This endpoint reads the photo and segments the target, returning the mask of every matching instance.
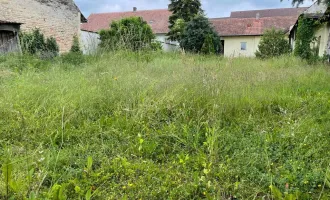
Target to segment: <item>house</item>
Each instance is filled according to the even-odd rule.
[[[315,20],[319,20],[321,23],[320,27],[317,28],[314,32],[315,41],[311,44],[312,48],[316,49],[316,50],[321,58],[324,54],[330,55],[330,26],[329,21],[330,15],[329,17],[330,10],[327,4],[323,3],[319,3],[315,2],[315,3],[305,10],[302,14],[304,16]],[[293,50],[295,48],[296,36],[298,25],[298,19],[295,24],[292,28],[290,32],[290,43]]]
[[[3,54],[15,52],[20,52],[21,50],[19,42],[19,37],[18,35],[20,28],[21,23],[15,22],[4,21],[0,20],[0,55]]]
[[[103,13],[91,14],[88,18],[88,23],[82,24],[81,26],[82,34],[88,35],[91,40],[97,36],[89,34],[91,33],[96,33],[103,29],[109,29],[111,22],[125,18],[134,16],[138,17],[142,17],[151,27],[153,31],[156,36],[157,41],[161,42],[164,51],[170,51],[175,50],[179,48],[179,43],[168,40],[166,35],[169,31],[168,26],[169,17],[171,16],[171,12],[166,9],[154,10],[148,10],[138,11],[135,6],[132,11],[127,12],[123,12]],[[88,42],[83,42],[83,46],[89,46]]]
[[[210,21],[213,25],[215,29],[221,37],[223,48],[223,52],[224,56],[229,57],[245,56],[246,57],[254,57],[261,39],[261,37],[266,30],[274,28],[275,29],[282,30],[287,33],[289,38],[289,33],[290,29],[295,23],[302,12],[308,8],[281,8],[279,9],[253,10],[247,11],[237,11],[231,12],[230,17],[224,18],[218,18],[210,19]]]
[[[290,29],[296,22],[299,16],[307,8],[284,8],[280,9],[253,10],[247,11],[236,11],[231,13],[230,17],[209,19],[212,24],[221,37],[222,42],[224,49],[223,56],[254,56],[262,36],[265,30],[273,28],[282,30],[289,33]],[[166,9],[160,10],[137,11],[137,9],[133,7],[133,11],[127,12],[104,13],[92,14],[88,18],[88,23],[82,24],[81,28],[83,32],[97,33],[99,31],[103,29],[108,29],[111,22],[115,20],[119,20],[123,18],[134,16],[142,17],[149,24],[156,35],[157,40],[161,42],[165,51],[171,51],[179,48],[179,43],[168,40],[166,34],[168,33],[169,19],[171,12]]]
[[[4,21],[18,21],[23,24],[21,26],[21,31],[26,32],[30,31],[36,28],[40,29],[47,38],[51,36],[55,38],[59,46],[61,52],[65,52],[69,51],[72,45],[74,35],[79,35],[80,31],[80,25],[82,22],[86,22],[86,18],[82,14],[79,9],[76,5],[73,0],[0,0],[0,19]]]
[[[214,26],[215,30],[219,33],[222,43],[224,56],[229,57],[235,57],[239,56],[250,57],[254,57],[261,39],[261,37],[266,30],[274,28],[282,30],[287,33],[289,32],[290,28],[297,20],[298,16],[280,16],[278,17],[250,18],[230,18],[210,19],[210,21]]]

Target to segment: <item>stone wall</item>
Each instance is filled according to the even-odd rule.
[[[81,17],[79,10],[74,3],[73,0],[0,0],[0,20],[17,22],[22,23],[21,27],[21,31],[31,31],[32,29],[39,28],[45,35],[47,37],[53,36],[56,39],[62,53],[70,50],[72,43],[74,34],[75,35],[79,36]]]

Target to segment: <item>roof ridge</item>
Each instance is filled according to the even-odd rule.
[[[236,12],[245,12],[258,11],[262,11],[273,10],[277,10],[292,9],[297,9],[301,8],[302,9],[306,9],[310,7],[292,7],[290,8],[276,8],[262,9],[248,10],[241,10],[231,11],[231,13]]]
[[[108,14],[123,13],[131,13],[129,12],[134,13],[142,12],[151,11],[167,11],[171,12],[169,10],[164,8],[165,9],[154,9],[146,10],[142,10],[132,11],[134,10],[130,11],[123,11],[109,12],[93,13],[89,14],[91,15],[95,15]]]
[[[215,18],[209,18],[209,20],[221,20],[225,19],[232,20],[261,20],[266,19],[281,18],[297,18],[300,16],[274,16],[270,17],[262,17],[258,19],[249,17],[240,17],[242,18],[231,17]]]

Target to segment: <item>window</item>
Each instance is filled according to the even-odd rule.
[[[245,42],[241,42],[241,50],[247,50],[247,43]]]

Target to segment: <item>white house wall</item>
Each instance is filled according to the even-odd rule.
[[[86,54],[91,54],[95,52],[96,52],[97,49],[100,42],[99,35],[100,34],[92,32],[84,31],[82,29],[81,33],[80,42],[82,49],[83,53]]]
[[[228,37],[223,37],[220,39],[224,40],[224,56],[227,57],[255,57],[255,53],[258,49],[258,46],[260,42],[261,38],[261,36],[226,36]],[[246,50],[241,50],[241,44],[242,42],[246,42]]]
[[[179,50],[180,46],[179,48],[179,43],[177,42],[169,41],[168,42],[167,37],[165,33],[163,34],[156,34],[156,40],[160,42],[162,45],[163,49],[165,52],[169,52]]]

